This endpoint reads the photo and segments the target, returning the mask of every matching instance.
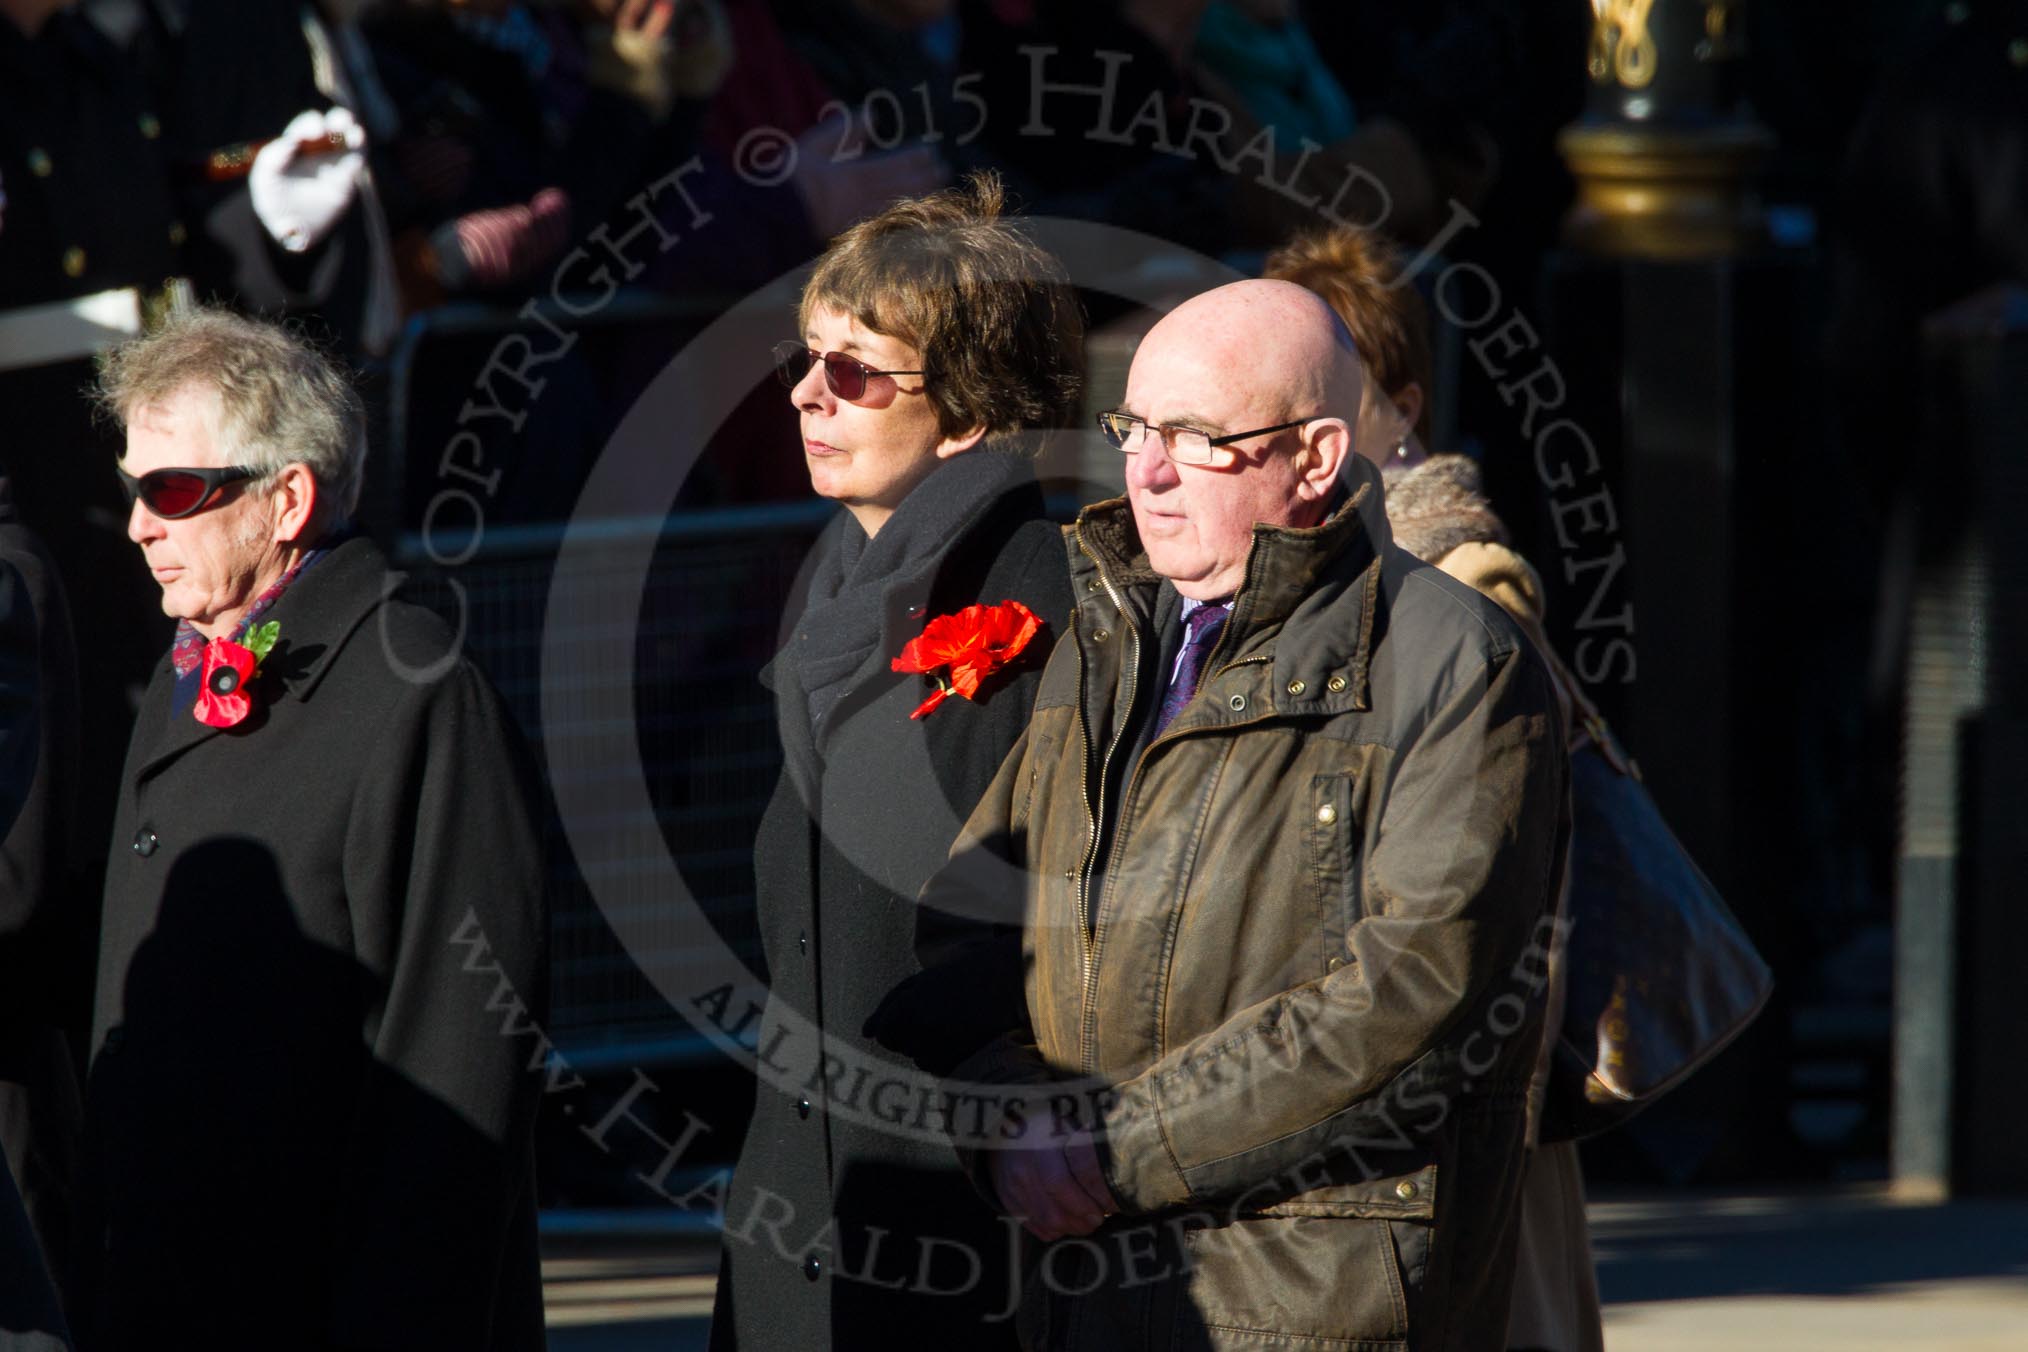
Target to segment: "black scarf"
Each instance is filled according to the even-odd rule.
[[[942,463],[910,493],[871,539],[848,512],[826,531],[812,565],[803,612],[776,660],[790,665],[803,692],[814,740],[821,745],[825,720],[881,643],[890,592],[907,587],[928,594],[927,582],[952,548],[1006,493],[1032,476],[1028,462],[1010,453],[974,449]]]

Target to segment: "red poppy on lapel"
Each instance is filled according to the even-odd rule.
[[[200,688],[192,710],[197,721],[213,727],[229,728],[243,721],[251,710],[251,701],[244,689],[278,638],[278,622],[271,621],[256,627],[246,635],[246,645],[219,638],[210,639],[203,651]]]
[[[938,687],[910,716],[919,720],[935,710],[953,693],[974,700],[983,680],[1017,658],[1041,629],[1041,620],[1021,602],[1008,600],[994,606],[974,604],[955,614],[936,617],[927,623],[921,635],[909,641],[891,665],[894,671],[932,675]]]
[[[254,655],[245,647],[225,639],[212,639],[203,652],[201,685],[194,707],[194,714],[198,721],[213,727],[228,728],[241,722],[251,710],[251,703],[244,691],[245,682],[252,677],[256,666]]]

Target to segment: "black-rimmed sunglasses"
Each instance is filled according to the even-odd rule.
[[[815,363],[822,361],[827,385],[833,395],[851,402],[864,396],[868,379],[875,376],[925,375],[923,370],[877,370],[848,355],[836,352],[818,352],[798,342],[789,340],[774,345],[773,354],[778,375],[784,385],[792,389],[801,382]]]
[[[122,469],[119,473],[130,500],[137,497],[159,519],[179,519],[193,515],[212,503],[219,491],[230,484],[260,477],[260,471],[243,467],[217,468],[166,468],[154,470],[137,477],[129,475]]]

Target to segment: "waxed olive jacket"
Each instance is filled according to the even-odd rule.
[[[1504,1341],[1527,1086],[1540,1048],[1548,949],[1569,826],[1564,742],[1552,685],[1539,659],[1498,606],[1391,545],[1377,471],[1358,461],[1346,503],[1319,527],[1255,527],[1244,581],[1195,697],[1158,737],[1137,734],[1167,681],[1177,596],[1149,567],[1124,500],[1093,505],[1066,531],[1078,607],[1042,678],[1032,722],[924,897],[925,913],[985,916],[1020,891],[1027,1006],[955,1074],[953,1092],[993,1101],[999,1116],[957,1111],[959,1145],[980,1181],[986,1151],[1096,1124],[1107,1179],[1122,1210],[1091,1237],[1060,1242],[1037,1253],[1018,1317],[1026,1345],[1041,1348],[1500,1349]],[[936,959],[954,966],[991,960],[953,933]]]

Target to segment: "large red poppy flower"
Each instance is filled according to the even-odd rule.
[[[908,642],[892,664],[892,670],[933,675],[939,687],[910,715],[919,720],[935,710],[953,693],[974,700],[983,680],[1018,657],[1041,629],[1041,620],[1020,601],[1009,600],[993,606],[974,604],[953,615],[940,616],[928,622],[922,634]]]
[[[241,722],[250,711],[251,703],[243,689],[258,665],[256,655],[250,649],[228,640],[214,638],[204,648],[200,688],[193,711],[197,720],[212,727],[229,728]]]

